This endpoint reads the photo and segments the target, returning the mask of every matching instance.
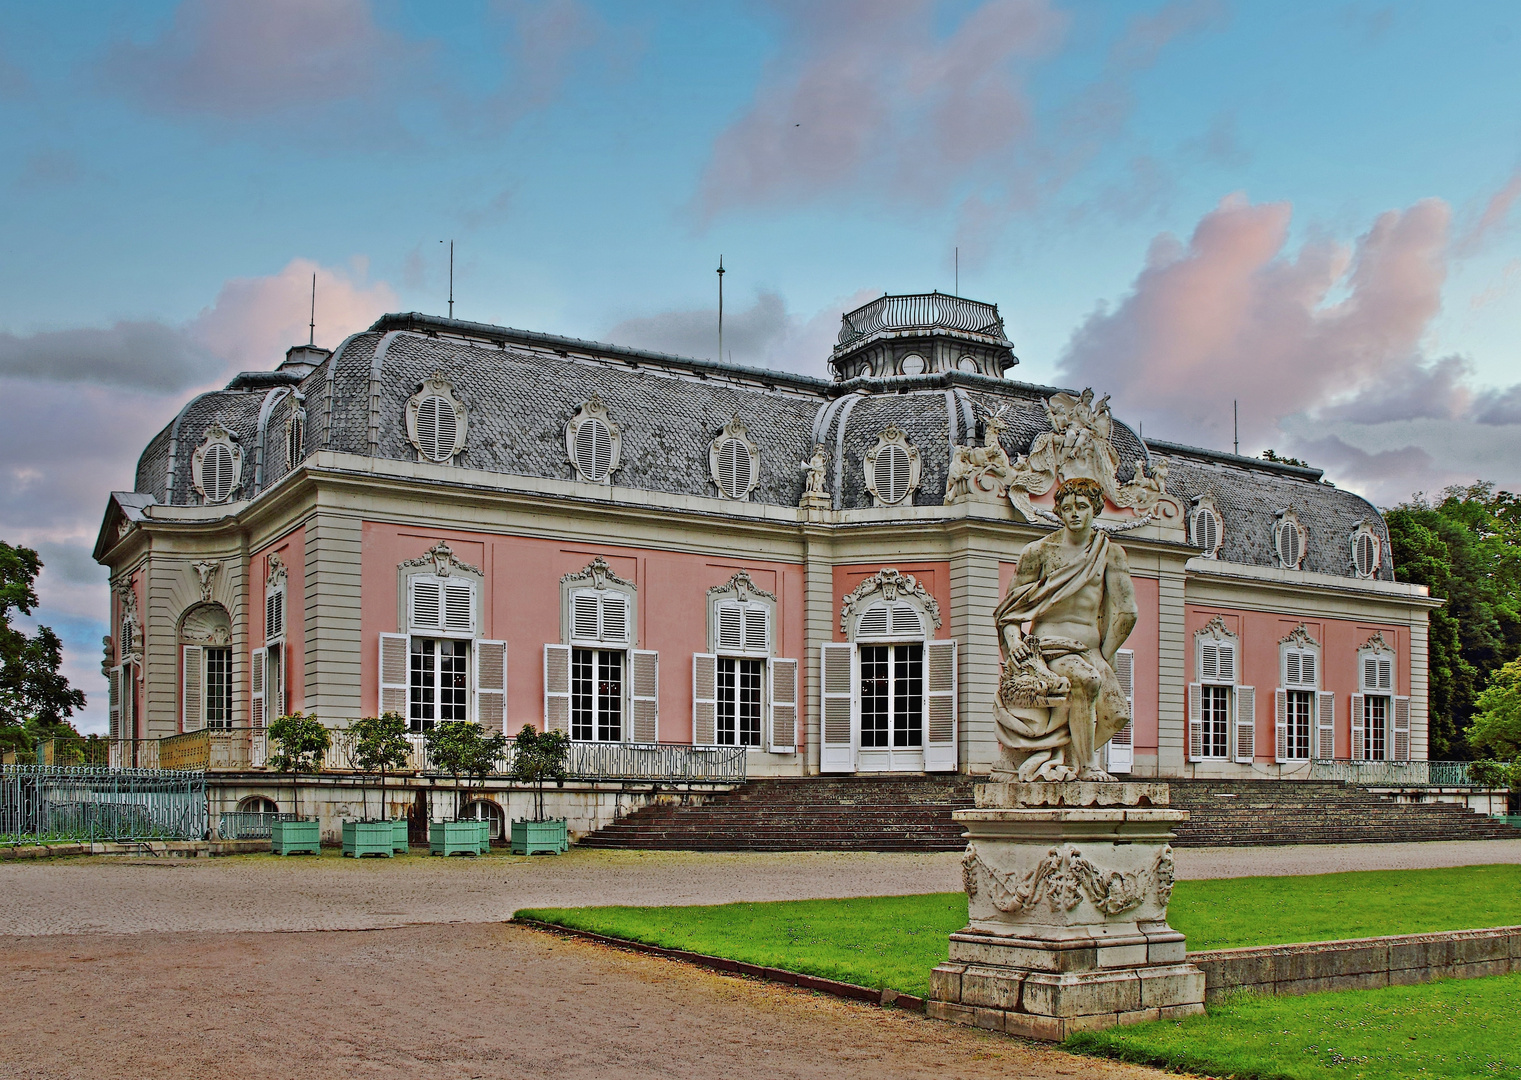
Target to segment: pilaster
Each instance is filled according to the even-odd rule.
[[[363,640],[361,618],[361,520],[326,508],[313,516],[306,525],[304,582],[305,708],[330,725],[345,725],[361,715],[361,648]]]
[[[962,772],[985,775],[992,769],[998,746],[993,707],[1000,674],[1000,654],[992,615],[999,601],[999,557],[975,529],[961,533],[961,546],[950,557],[951,608],[948,628],[944,632],[958,640],[958,769]]]
[[[1180,777],[1185,773],[1187,728],[1186,719],[1186,692],[1185,573],[1182,563],[1163,560],[1159,573],[1158,694],[1158,730],[1157,775]]]

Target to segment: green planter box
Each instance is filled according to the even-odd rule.
[[[272,843],[272,850],[274,854],[285,856],[296,853],[320,854],[320,822],[313,818],[293,821],[275,821],[271,823]]]
[[[568,850],[568,833],[566,818],[539,822],[515,819],[511,824],[511,852],[516,855],[529,855],[541,852],[557,854]]]
[[[479,851],[483,854],[489,853],[491,844],[490,831],[490,820],[482,819],[477,821],[480,830],[479,845]]]
[[[430,854],[447,856],[459,854],[478,855],[480,850],[480,832],[477,821],[442,821],[431,823],[429,827],[429,844]]]
[[[395,853],[407,853],[409,849],[409,821],[405,818],[390,820],[393,831],[393,849]]]
[[[349,821],[343,821],[342,842],[342,855],[356,858],[369,855],[391,858],[393,851],[395,830],[392,822],[384,820],[378,821]]]

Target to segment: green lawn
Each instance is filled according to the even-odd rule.
[[[968,910],[963,893],[910,896],[653,908],[615,907],[522,910],[518,915],[604,934],[919,995],[927,994],[929,970],[947,957],[947,935],[965,925]],[[1521,924],[1521,866],[1502,865],[1437,870],[1364,872],[1300,877],[1225,879],[1177,882],[1170,909],[1170,923],[1185,933],[1191,950]]]
[[[1159,1022],[1072,1036],[1064,1045],[1067,1049],[1187,1072],[1254,1080],[1279,1077],[1294,1080],[1353,1080],[1394,1077],[1425,1078],[1521,1077],[1521,974],[1469,980],[1450,980],[1418,986],[1279,997],[1236,996],[1210,1004],[1208,1015],[1177,1022]]]

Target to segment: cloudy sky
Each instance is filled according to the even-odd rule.
[[[397,2],[390,0],[93,0],[91,4],[0,3],[0,539],[36,546],[45,558],[40,617],[65,636],[69,673],[92,697],[81,727],[104,729],[99,657],[107,590],[89,554],[109,490],[131,488],[137,453],[190,395],[244,369],[269,369],[307,333],[307,290],[318,275],[317,341],[330,347],[386,310],[446,311],[448,240],[455,240],[458,317],[703,356],[715,354],[715,265],[725,258],[727,347],[735,361],[820,374],[841,311],[881,292],[953,290],[959,253],[960,293],[1000,304],[1028,381],[1098,388],[1151,436],[1229,449],[1232,401],[1239,401],[1241,451],[1295,453],[1384,505],[1461,480],[1521,484],[1521,207],[1521,10],[1511,3],[948,0]]]

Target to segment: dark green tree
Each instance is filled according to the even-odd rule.
[[[474,777],[482,780],[493,771],[506,746],[506,737],[500,732],[487,736],[478,724],[461,721],[444,721],[423,734],[430,758],[434,767],[450,774],[454,781],[455,805],[455,819],[458,820],[461,807],[461,777]]]
[[[355,766],[366,774],[379,772],[380,778],[381,809],[380,820],[386,820],[386,773],[405,767],[412,748],[406,737],[407,723],[397,712],[386,712],[378,717],[365,717],[351,725],[350,730],[354,737],[353,757]]]
[[[299,775],[305,772],[316,772],[320,767],[323,756],[331,746],[331,735],[314,713],[303,714],[298,712],[280,717],[269,725],[268,735],[278,746],[277,752],[269,757],[269,762],[277,771],[290,773],[292,777],[292,802],[293,812],[300,814],[298,789]]]
[[[530,725],[525,724],[513,741],[514,752],[510,772],[514,779],[535,784],[535,821],[544,821],[544,785],[547,780],[564,780],[567,774],[566,763],[569,747],[569,739],[566,733],[557,731],[538,732]]]
[[[11,625],[13,612],[29,616],[39,602],[33,585],[43,565],[36,551],[0,541],[0,746],[29,755],[40,740],[80,736],[67,719],[86,704],[84,693],[71,687],[61,671],[61,641],[50,627],[41,626],[31,635]]]
[[[1521,654],[1521,498],[1482,482],[1444,490],[1439,501],[1419,496],[1386,512],[1397,579],[1423,585],[1448,603],[1431,613],[1429,651],[1431,757],[1470,757],[1466,734],[1479,694],[1494,671]]]

